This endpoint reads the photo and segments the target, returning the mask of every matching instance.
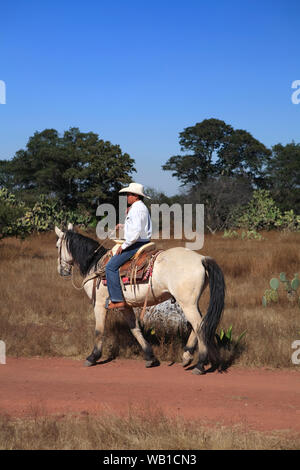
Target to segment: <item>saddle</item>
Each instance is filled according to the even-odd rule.
[[[119,268],[120,278],[124,285],[134,282],[136,284],[147,282],[152,272],[154,262],[156,257],[162,250],[156,249],[156,246],[154,242],[149,242],[141,247],[134,255]],[[104,285],[107,285],[107,282],[105,272],[105,266],[114,254],[120,244],[122,244],[124,240],[114,240],[116,245],[103,256],[101,260],[101,278]]]

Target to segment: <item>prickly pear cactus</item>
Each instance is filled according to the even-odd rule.
[[[294,278],[291,282],[291,288],[295,291],[299,288],[300,282],[299,277],[298,279],[298,274],[296,274]]]
[[[281,273],[280,273],[279,277],[281,282],[286,282],[287,278],[286,280],[286,276],[284,272],[283,272]]]
[[[16,196],[4,188],[0,188],[0,239],[6,236],[20,236],[24,238],[31,233],[52,230],[55,225],[60,226],[69,222],[79,225],[87,226],[91,222],[91,217],[89,214],[79,210],[75,211],[66,210],[60,205],[59,201],[53,200],[45,196],[41,196],[35,204],[33,208],[26,207],[24,203],[17,200]]]
[[[271,288],[266,290],[262,299],[262,304],[265,308],[270,302],[277,302],[279,298],[278,291],[279,291],[280,281],[284,286],[284,288],[287,294],[287,299],[291,302],[295,302],[298,298],[298,304],[300,308],[300,296],[297,295],[297,291],[300,285],[300,280],[298,274],[299,273],[295,273],[292,281],[288,280],[286,274],[282,271],[279,276],[279,280],[276,278],[272,278],[269,283]]]
[[[276,290],[279,288],[279,280],[276,278],[272,278],[270,281],[270,285],[271,289]]]
[[[267,306],[270,302],[277,302],[278,300],[278,294],[277,290],[273,289],[267,289],[265,292],[263,299],[263,306]]]

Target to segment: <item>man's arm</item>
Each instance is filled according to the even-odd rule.
[[[125,221],[125,240],[122,245],[119,246],[116,252],[116,255],[122,253],[123,250],[135,243],[135,241],[139,238],[142,228],[142,222],[143,214],[141,211],[137,210],[132,207],[130,213],[127,217]]]
[[[131,212],[127,219],[126,220],[126,238],[124,242],[121,246],[123,250],[127,248],[137,241],[136,240],[139,238],[142,229],[142,225],[141,223],[143,214],[139,211],[134,211],[136,212]]]

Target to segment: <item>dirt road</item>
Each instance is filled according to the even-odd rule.
[[[199,420],[209,423],[229,425],[242,424],[244,428],[268,431],[273,430],[287,430],[300,432],[300,370],[285,370],[277,371],[265,369],[246,370],[233,367],[225,373],[209,373],[203,376],[195,376],[189,371],[185,370],[178,364],[163,363],[160,367],[146,369],[142,361],[117,359],[107,363],[88,368],[84,367],[82,361],[57,358],[7,358],[7,365],[0,365],[0,412],[15,416],[22,416],[56,414],[65,414],[69,412],[88,413],[100,413],[106,410],[121,414],[127,414],[130,407],[147,407],[155,409],[159,408],[167,415]]]

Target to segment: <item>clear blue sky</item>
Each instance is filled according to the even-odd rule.
[[[61,132],[74,125],[84,132],[91,131],[119,146],[136,160],[137,173],[134,177],[136,181],[163,191],[170,195],[177,193],[179,182],[160,168],[170,156],[179,153],[178,134],[186,127],[211,117],[223,120],[235,128],[245,129],[267,146],[294,141],[300,142],[300,105],[291,104],[292,82],[300,78],[299,34],[300,30],[300,2],[292,0],[219,0],[212,2],[205,0],[148,0],[85,0],[38,0],[0,2],[0,80],[5,81],[7,90],[6,105],[0,105],[0,158],[12,158],[17,150],[24,148],[30,135],[46,128],[54,128]]]

